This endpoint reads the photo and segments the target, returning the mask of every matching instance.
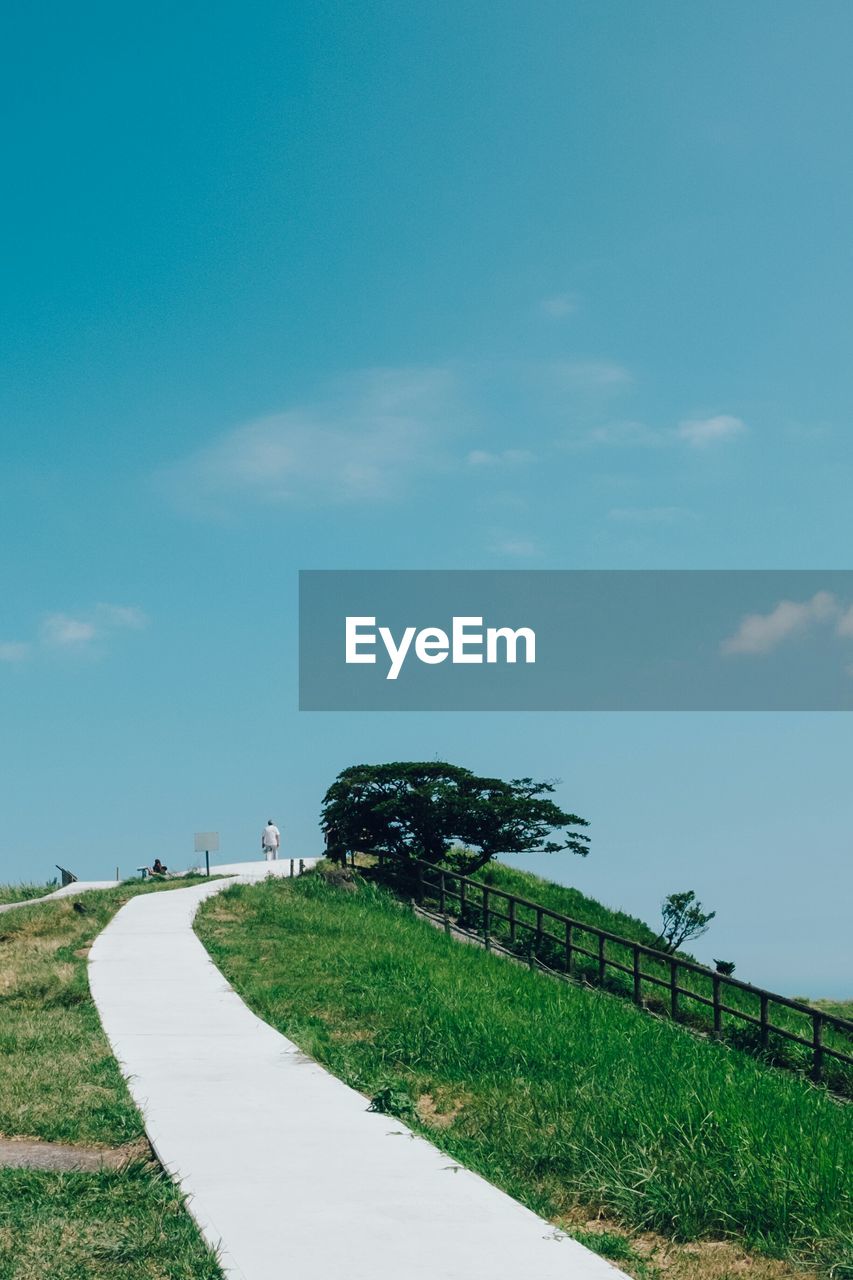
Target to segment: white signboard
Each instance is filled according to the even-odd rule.
[[[219,848],[219,832],[196,832],[194,838],[194,850],[196,853],[205,852],[218,852]]]

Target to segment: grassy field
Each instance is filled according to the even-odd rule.
[[[794,998],[811,1005],[834,1016],[846,1019],[853,1022],[853,1000],[844,1000],[814,999],[799,996]]]
[[[656,932],[644,921],[621,910],[609,907],[570,886],[564,886],[519,869],[497,862],[492,862],[480,872],[476,878],[512,894],[530,899],[558,912],[650,947],[654,946],[658,938]]]
[[[138,1162],[122,1171],[95,1173],[54,1173],[10,1169],[0,1170],[0,1280],[168,1280],[220,1280],[221,1271],[204,1246],[172,1183],[147,1162]]]
[[[40,897],[52,892],[59,886],[55,883],[36,884],[32,883],[20,883],[13,885],[0,885],[0,905],[28,900],[32,898]]]
[[[762,1272],[763,1258],[798,1260],[840,1280],[853,1276],[851,1151],[853,1111],[794,1076],[772,1071],[720,1044],[695,1038],[666,1020],[655,1019],[604,992],[560,984],[442,935],[372,884],[331,885],[319,874],[232,890],[205,903],[196,927],[215,960],[259,1015],[383,1108],[399,1114],[455,1157],[582,1238],[604,1236],[600,1249],[639,1277],[659,1274],[642,1250],[647,1239],[703,1242],[670,1255],[666,1276],[729,1278],[749,1266],[752,1277],[794,1275],[789,1261]],[[752,1260],[714,1265],[707,1258],[727,1258],[728,1240],[753,1249]],[[673,1265],[675,1257],[695,1259],[685,1271]]]
[[[562,886],[523,871],[492,862],[476,878],[484,883],[578,920],[653,948],[658,935],[640,919],[609,908],[569,886]],[[770,1063],[808,1074],[812,1063],[811,1050],[772,1033],[764,1047],[758,1028],[724,1013],[721,1032],[727,1042]],[[807,1039],[811,1039],[811,1020],[807,1015],[770,1001],[769,1020]],[[853,1098],[853,1068],[827,1057],[824,1061],[824,1081],[837,1092]],[[688,996],[680,996],[680,1021],[702,1031],[712,1029],[712,1010]],[[733,987],[725,989],[724,1003],[755,1017],[760,1015],[760,997]],[[565,968],[564,943],[545,939],[536,954],[543,963],[559,971]],[[657,1012],[668,1013],[668,992],[662,987],[647,981],[641,990],[647,1008]],[[604,985],[611,992],[633,999],[632,976],[608,968]],[[853,1035],[827,1025],[824,1030],[824,1044],[853,1054]],[[712,995],[712,979],[682,970],[679,982],[707,999]],[[576,955],[573,973],[588,983],[598,984],[597,961]],[[850,1018],[851,1002],[807,1001],[828,1014]],[[608,941],[607,956],[630,967],[633,959],[630,949]],[[668,965],[643,956],[642,970],[666,981],[669,976]],[[470,900],[463,923],[476,931],[481,926],[482,912]],[[491,934],[505,946],[510,947],[508,925],[494,918]],[[597,948],[595,936],[575,930],[575,942],[593,952]],[[532,935],[530,930],[519,929],[516,952],[526,955]],[[519,907],[518,921],[535,924],[535,911]],[[506,912],[506,905],[497,900],[492,905],[498,911]],[[677,955],[693,961],[694,957],[682,950]],[[546,930],[555,931],[555,922],[545,922]]]
[[[135,893],[169,891],[176,883],[142,884],[138,881],[80,895],[85,914],[74,912],[72,897],[0,914],[0,1136],[129,1149],[143,1136],[143,1127],[104,1035],[88,987],[86,959],[91,943],[118,908]],[[136,1156],[125,1170],[96,1173],[37,1172],[0,1167],[0,1280],[129,1280],[222,1280],[217,1263],[201,1240],[177,1190],[153,1162]]]

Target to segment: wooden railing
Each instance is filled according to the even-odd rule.
[[[664,1007],[674,1020],[682,1016],[682,998],[709,1008],[714,1036],[722,1035],[724,1015],[757,1028],[760,1049],[768,1049],[771,1034],[796,1043],[810,1051],[812,1080],[822,1081],[826,1057],[853,1066],[853,1055],[826,1043],[825,1030],[832,1027],[846,1037],[853,1037],[853,1022],[713,970],[694,961],[662,951],[570,917],[486,883],[418,860],[393,870],[394,879],[403,881],[421,903],[431,897],[448,928],[453,914],[460,928],[481,938],[487,950],[492,944],[497,922],[504,923],[509,950],[526,954],[532,965],[547,942],[553,958],[561,959],[560,970],[570,977],[574,975],[580,956],[592,962],[593,979],[604,985],[609,971],[616,971],[627,977],[635,1003],[642,1006],[644,983],[665,990]],[[806,1018],[811,1035],[802,1035],[771,1020],[771,1006],[783,1006]],[[757,1013],[750,1013],[724,1000],[728,991],[748,993],[757,1001]],[[702,975],[710,995],[682,984],[684,974]],[[391,868],[386,862],[380,872],[387,877]],[[612,954],[616,946],[622,950],[622,960]],[[657,964],[658,973],[649,972],[649,963]],[[593,940],[593,947],[584,945],[587,935]],[[527,944],[520,942],[526,930]]]

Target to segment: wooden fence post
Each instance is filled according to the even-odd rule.
[[[712,977],[713,1020],[714,1036],[719,1036],[721,1032],[721,1013],[720,988],[721,984],[719,974],[714,973]]]
[[[516,914],[516,898],[510,897],[508,903],[509,929],[510,941],[513,946],[516,942],[517,927]]]
[[[543,911],[541,907],[538,907],[536,913],[536,929],[534,947],[535,954],[538,955],[541,948],[543,932]]]
[[[441,915],[446,917],[447,913],[446,886],[445,872],[441,869],[440,874],[440,890],[439,895],[440,911]]]
[[[822,1036],[823,1016],[816,1011],[812,1014],[813,1020],[813,1061],[811,1077],[814,1082],[821,1082],[823,1073],[823,1049]]]
[[[670,1006],[671,1018],[676,1019],[678,1015],[678,961],[671,957],[670,962]]]
[[[461,925],[465,927],[466,895],[466,881],[464,877],[460,877],[459,882],[460,901],[459,902],[459,920]]]
[[[639,946],[635,944],[633,951],[633,996],[635,1004],[642,1005],[640,954]]]
[[[769,1042],[768,996],[766,992],[761,992],[760,997],[760,1039],[762,1048],[766,1049]]]
[[[482,893],[483,929],[485,946],[487,950],[490,949],[490,908],[489,904],[490,900],[488,888],[484,887]]]
[[[565,927],[565,949],[566,971],[569,976],[572,971],[573,949],[572,933],[573,927],[571,922],[567,920]]]

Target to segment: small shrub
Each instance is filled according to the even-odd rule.
[[[353,871],[349,868],[335,863],[324,861],[316,867],[316,873],[322,877],[328,884],[336,888],[340,888],[350,892],[354,891],[355,887]]]
[[[578,1231],[573,1231],[572,1236],[580,1243],[591,1250],[608,1259],[629,1261],[635,1259],[635,1253],[629,1239],[624,1236],[612,1232]]]
[[[377,1091],[371,1099],[368,1110],[372,1112],[390,1115],[403,1119],[415,1116],[415,1104],[409,1092],[398,1084],[389,1084]]]

